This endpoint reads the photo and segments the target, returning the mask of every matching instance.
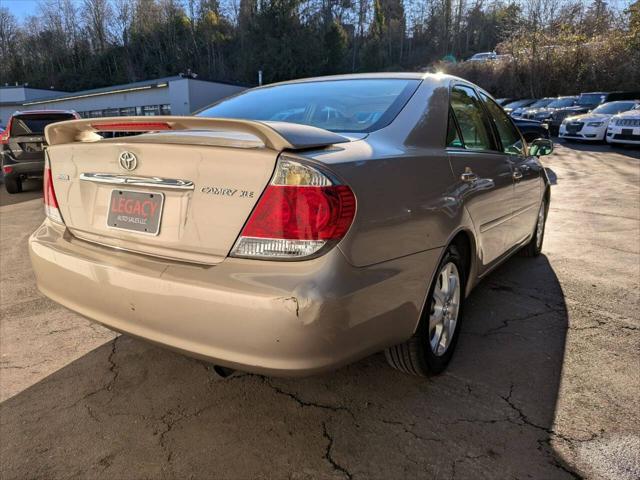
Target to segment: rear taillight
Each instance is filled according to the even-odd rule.
[[[272,180],[265,190],[246,224],[231,253],[235,257],[257,258],[278,260],[299,259],[316,256],[337,243],[346,234],[352,223],[356,209],[356,201],[353,193],[348,186],[340,184],[317,169],[288,157],[280,157]]]
[[[52,175],[48,158],[45,161],[43,189],[44,199],[44,207],[46,216],[53,221],[62,224],[64,223],[61,216],[52,180]]]
[[[127,132],[144,132],[164,130],[171,130],[171,125],[166,122],[140,122],[132,121],[130,122],[100,122],[92,123],[91,127],[100,132],[118,132],[122,131]]]
[[[0,145],[5,145],[9,143],[10,133],[12,121],[12,117],[8,123],[6,129],[0,135]]]

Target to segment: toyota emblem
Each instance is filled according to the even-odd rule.
[[[119,163],[122,168],[128,171],[132,171],[136,169],[137,165],[137,157],[133,153],[128,151],[123,151],[119,156]]]

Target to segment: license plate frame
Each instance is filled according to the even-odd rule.
[[[107,228],[137,234],[153,236],[159,235],[162,222],[162,217],[164,208],[165,194],[160,192],[149,192],[121,189],[112,189],[109,195],[109,202],[107,209],[106,224]],[[132,221],[125,221],[117,216],[127,217],[131,219],[142,219],[144,217],[135,213],[127,212],[114,211],[114,197],[117,198],[122,195],[127,200],[134,200],[151,202],[155,207],[151,224]],[[145,209],[142,205],[140,208]],[[123,205],[119,204],[120,208]]]
[[[634,129],[632,128],[622,128],[622,132],[621,130],[622,135],[633,135],[634,133]]]

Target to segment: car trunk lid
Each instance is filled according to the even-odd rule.
[[[106,128],[107,120],[65,122],[47,128],[48,149],[53,183],[61,215],[69,231],[77,238],[112,247],[174,260],[216,265],[227,256],[262,192],[270,180],[280,151],[322,146],[349,140],[329,132],[309,127],[278,125],[232,120],[200,119],[196,117],[155,117],[151,126],[133,118],[117,119],[118,128],[134,131],[138,128],[157,128],[166,121],[168,131],[111,139],[98,139],[95,132],[115,128],[116,121]]]

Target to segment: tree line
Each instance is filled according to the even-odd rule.
[[[42,0],[34,14],[19,22],[8,8],[0,7],[0,84],[26,83],[34,87],[73,91],[172,75],[189,70],[204,79],[229,81],[255,85],[258,71],[262,69],[265,83],[309,76],[355,72],[420,70],[453,72],[478,83],[498,96],[553,95],[598,89],[609,90],[640,86],[640,2],[610,5],[603,0],[521,0],[517,1],[487,0]],[[494,50],[505,55],[500,60],[480,64],[462,61],[475,53]]]

